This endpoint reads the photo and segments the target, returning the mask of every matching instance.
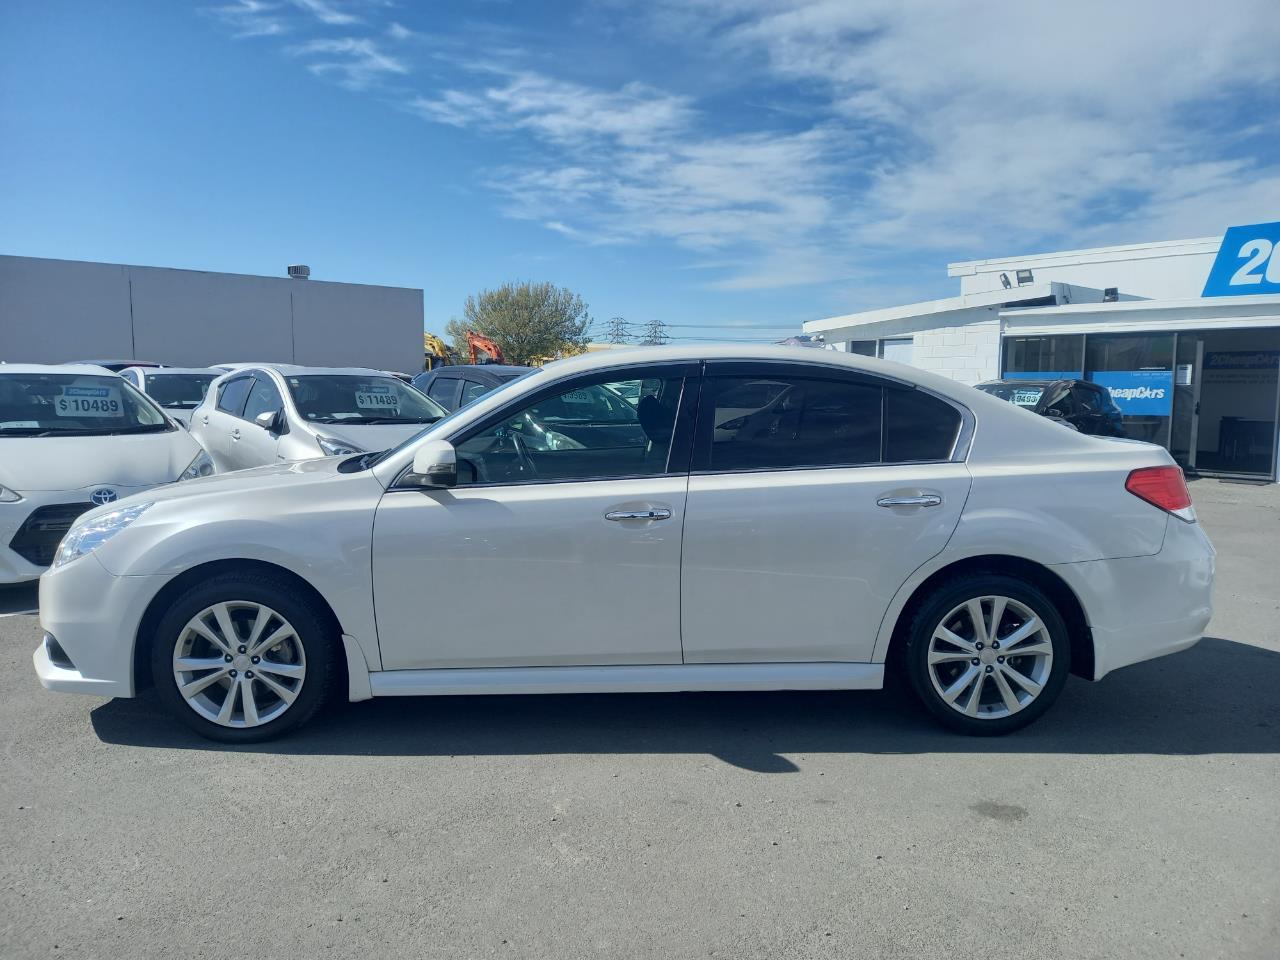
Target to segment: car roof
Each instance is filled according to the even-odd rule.
[[[492,376],[498,376],[504,373],[515,373],[522,374],[534,369],[534,367],[517,365],[485,364],[460,364],[439,366],[423,373],[428,375],[473,373],[488,374]]]
[[[116,376],[114,372],[104,367],[86,362],[76,362],[59,364],[0,364],[0,374],[8,374],[35,373],[40,374],[63,373]]]
[[[221,376],[226,372],[213,367],[130,367],[125,369],[134,369],[142,371],[147,376],[160,376],[174,374],[197,374]]]
[[[264,369],[273,371],[285,377],[308,375],[338,375],[372,377],[396,379],[393,375],[383,370],[372,368],[346,367],[331,367],[309,366],[279,363],[250,363],[237,365],[230,373],[238,373],[247,368]]]

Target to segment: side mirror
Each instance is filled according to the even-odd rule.
[[[416,449],[411,471],[405,478],[406,482],[412,485],[427,488],[444,488],[453,487],[457,481],[457,466],[455,449],[448,441],[433,440],[425,442]]]
[[[254,419],[255,424],[267,431],[275,433],[278,429],[281,418],[281,410],[274,411],[266,411],[257,415]]]

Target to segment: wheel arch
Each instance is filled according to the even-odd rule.
[[[193,586],[212,577],[228,573],[237,573],[280,580],[300,590],[313,604],[332,629],[335,640],[342,646],[342,625],[332,607],[320,592],[309,582],[295,572],[277,564],[259,560],[245,559],[219,559],[194,566],[173,577],[152,597],[140,621],[134,640],[132,667],[134,692],[144,690],[151,685],[151,674],[147,664],[157,628],[172,602]],[[343,690],[348,686],[346,657],[338,649],[336,659],[337,667],[343,674],[341,681]]]
[[[906,644],[906,634],[916,610],[940,584],[960,576],[976,574],[995,574],[1012,576],[1029,581],[1045,592],[1054,603],[1067,626],[1071,652],[1071,673],[1089,680],[1094,679],[1095,653],[1093,637],[1083,605],[1069,585],[1048,567],[1028,559],[1009,555],[990,554],[969,557],[953,561],[930,573],[912,589],[897,611],[889,637],[885,661],[888,668],[897,670],[900,666],[898,659]]]

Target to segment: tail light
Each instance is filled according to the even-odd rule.
[[[1126,490],[1141,499],[1187,522],[1195,522],[1196,518],[1190,494],[1181,468],[1175,465],[1135,469],[1128,475],[1125,485]]]

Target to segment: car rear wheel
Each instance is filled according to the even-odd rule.
[[[287,582],[233,575],[218,576],[182,595],[163,617],[151,647],[152,677],[161,701],[176,718],[205,737],[225,742],[255,742],[275,737],[302,724],[317,711],[327,697],[333,681],[336,639],[325,619],[317,615],[301,592]]]
[[[1060,693],[1070,669],[1070,646],[1065,623],[1052,601],[1035,585],[1006,575],[971,575],[945,584],[924,602],[911,622],[904,664],[913,689],[929,711],[950,728],[972,735],[999,735],[1024,727],[1044,713]]]

